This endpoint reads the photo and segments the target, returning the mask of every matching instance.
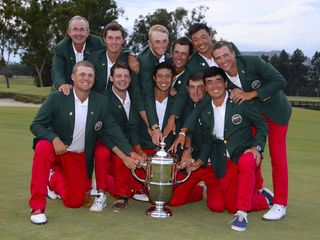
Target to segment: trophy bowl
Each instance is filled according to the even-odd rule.
[[[178,165],[178,156],[171,154],[167,153],[164,148],[166,144],[162,141],[160,144],[161,148],[154,156],[149,156],[145,162],[141,164],[146,173],[145,175],[145,179],[142,179],[137,176],[134,170],[132,170],[132,173],[135,178],[146,186],[147,190],[147,194],[153,206],[146,210],[146,215],[157,218],[164,218],[172,216],[172,212],[169,208],[165,206],[170,200],[172,196],[173,192],[173,187],[178,184],[185,182],[191,174],[189,171],[188,174],[183,180],[177,180],[176,177],[179,170]]]

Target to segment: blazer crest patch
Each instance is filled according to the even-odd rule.
[[[98,121],[95,125],[94,127],[95,131],[99,131],[102,127],[102,121]]]
[[[242,116],[239,114],[235,114],[231,117],[233,118],[231,119],[233,124],[238,125],[242,122]]]
[[[261,85],[261,81],[259,80],[254,80],[251,85],[252,89],[258,89]]]

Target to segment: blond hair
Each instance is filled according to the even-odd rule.
[[[155,32],[161,32],[167,34],[168,38],[169,37],[169,33],[168,29],[165,26],[158,24],[151,26],[148,33],[148,38],[151,39],[152,33]]]

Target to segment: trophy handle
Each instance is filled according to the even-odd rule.
[[[179,184],[185,182],[190,176],[192,171],[188,171],[187,170],[188,174],[183,180],[178,180],[177,179],[176,184]]]
[[[147,182],[146,181],[142,179],[137,176],[134,169],[130,170],[132,171],[132,175],[139,181],[143,183]],[[143,163],[139,163],[139,167],[140,165],[145,171],[146,169],[147,163],[145,162]]]

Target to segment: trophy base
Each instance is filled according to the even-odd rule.
[[[156,206],[150,207],[150,208],[146,210],[146,215],[156,218],[164,218],[171,217],[172,215],[172,210],[162,205],[158,206],[157,204]]]

